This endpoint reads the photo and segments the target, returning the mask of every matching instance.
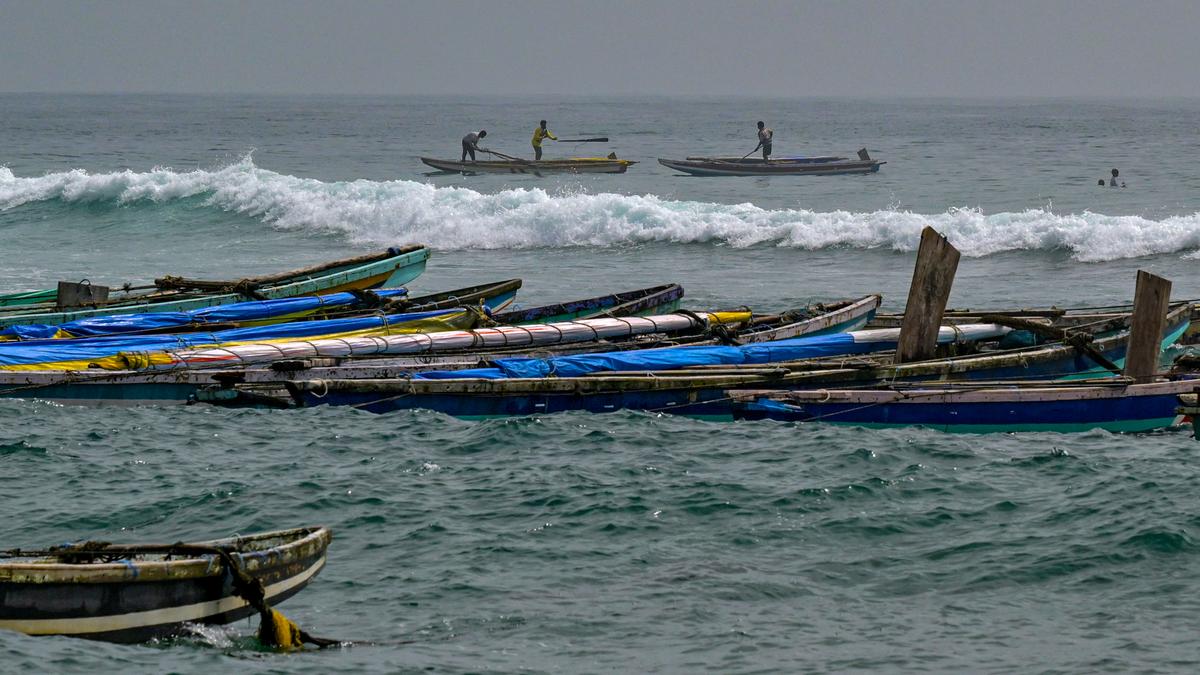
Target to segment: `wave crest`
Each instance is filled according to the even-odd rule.
[[[814,250],[834,247],[916,249],[921,229],[930,224],[944,234],[967,256],[983,256],[1012,250],[1068,250],[1077,261],[1099,261],[1200,249],[1200,213],[1154,220],[1136,216],[1110,216],[1088,212],[1063,215],[1040,209],[992,214],[965,208],[929,215],[896,210],[819,212],[801,209],[766,210],[747,203],[731,205],[703,202],[666,200],[653,195],[551,193],[539,188],[518,188],[487,194],[466,188],[440,187],[410,180],[326,182],[280,174],[257,167],[250,157],[216,171],[177,172],[166,168],[93,174],[80,169],[34,177],[19,177],[0,166],[0,211],[35,202],[57,200],[67,203],[162,204],[202,196],[204,206],[258,218],[278,228],[341,233],[356,243],[380,245],[419,241],[440,249],[495,249],[616,245],[652,242],[715,243],[740,248],[763,244]]]

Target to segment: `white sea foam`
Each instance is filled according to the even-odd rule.
[[[1079,261],[1095,261],[1177,252],[1194,256],[1200,247],[1200,213],[1155,220],[1137,216],[1110,216],[1088,212],[1064,215],[1041,209],[991,214],[964,208],[931,215],[892,210],[819,212],[801,209],[766,210],[748,203],[732,205],[615,194],[551,193],[541,189],[508,189],[493,194],[404,180],[380,182],[365,180],[331,183],[285,175],[256,167],[250,157],[217,171],[177,172],[160,167],[148,172],[127,171],[99,174],[79,170],[22,178],[0,166],[0,211],[37,201],[56,200],[71,203],[163,204],[190,197],[201,198],[203,205],[260,219],[278,228],[342,233],[352,241],[380,245],[419,241],[440,249],[493,249],[617,245],[649,242],[714,243],[738,248],[761,244],[806,249],[840,247],[914,250],[924,225],[933,225],[969,257],[1015,250],[1067,250]]]

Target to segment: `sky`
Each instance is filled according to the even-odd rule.
[[[100,92],[347,94],[614,95],[618,94],[876,97],[1200,97],[1200,0],[818,0],[617,0],[371,1],[359,0],[0,0],[0,92]]]

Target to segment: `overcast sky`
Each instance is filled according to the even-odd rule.
[[[108,1],[0,0],[0,91],[352,93],[401,94],[738,94],[752,96],[1099,96],[1200,97],[1200,0],[891,0],[868,1],[588,0],[462,2],[457,0],[373,2],[354,0],[114,0]]]

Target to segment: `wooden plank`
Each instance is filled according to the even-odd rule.
[[[931,227],[926,227],[923,231],[901,328],[896,357],[896,363],[908,362],[932,358],[935,354],[938,332],[961,254],[941,235]]]
[[[1137,276],[1133,314],[1124,370],[1124,374],[1138,382],[1145,382],[1157,375],[1159,358],[1172,283],[1168,280],[1140,269]]]
[[[64,309],[84,307],[98,307],[106,304],[110,289],[106,286],[94,285],[89,282],[72,282],[60,281],[57,286],[56,309]]]

